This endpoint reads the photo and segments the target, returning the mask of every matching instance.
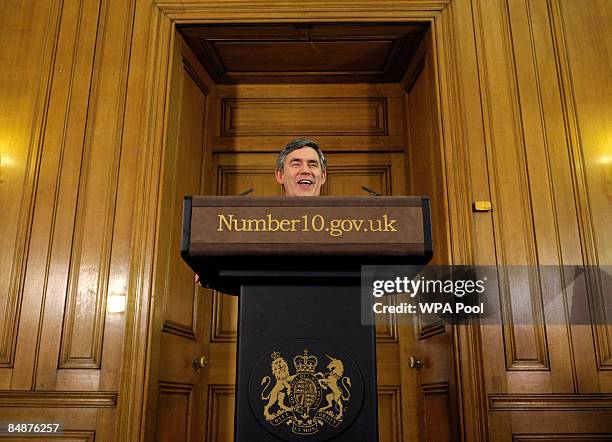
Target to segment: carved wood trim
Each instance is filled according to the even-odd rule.
[[[31,407],[64,408],[80,408],[89,407],[100,408],[117,407],[117,392],[111,392],[57,391],[0,391],[0,407]]]
[[[489,395],[489,405],[491,410],[496,411],[517,411],[548,410],[553,411],[560,410],[591,411],[612,410],[612,394],[504,394],[497,394],[495,395]]]
[[[219,1],[186,3],[172,0],[154,0],[156,4],[164,14],[176,23],[204,23],[208,22],[219,23],[219,21],[235,23],[256,19],[263,20],[288,21],[303,20],[305,16],[312,20],[323,19],[328,19],[332,16],[339,21],[354,16],[358,18],[384,19],[389,20],[390,15],[394,20],[413,19],[430,16],[444,9],[452,0],[413,0],[409,2],[398,0],[379,0],[374,4],[368,0],[356,0],[349,3],[338,0],[329,1],[309,0],[298,3],[283,1],[270,4],[262,3],[256,4],[246,1],[234,1],[229,8],[227,2]]]
[[[10,278],[6,298],[6,305],[0,328],[0,368],[12,368],[14,361],[18,327],[18,319],[20,315],[23,293],[27,257],[34,213],[34,197],[38,183],[42,146],[45,136],[45,125],[49,109],[53,72],[55,62],[54,57],[57,50],[62,12],[62,2],[55,0],[50,9],[48,26],[45,32],[49,37],[43,51],[43,57],[40,63],[42,67],[37,89],[30,133],[32,134],[28,143],[25,170],[20,202],[16,233],[14,241],[11,266],[9,272]],[[6,255],[9,251],[3,251]]]

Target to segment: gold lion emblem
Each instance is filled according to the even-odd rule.
[[[304,349],[303,354],[296,356],[292,359],[297,372],[291,374],[286,360],[276,351],[272,353],[271,371],[276,380],[274,386],[269,390],[272,383],[271,376],[264,376],[261,381],[263,388],[261,394],[261,400],[268,401],[263,408],[263,414],[266,420],[274,426],[284,423],[290,425],[293,433],[306,435],[317,433],[321,427],[328,424],[335,428],[342,422],[346,409],[345,405],[350,399],[351,378],[344,376],[344,363],[339,359],[326,355],[330,362],[327,366],[328,373],[316,372],[318,357],[309,354],[308,349]],[[326,405],[320,408],[325,390]]]

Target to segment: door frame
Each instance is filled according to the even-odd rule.
[[[131,139],[139,141],[139,184],[132,244],[133,248],[128,289],[130,294],[126,314],[126,329],[118,414],[118,440],[143,440],[149,360],[148,348],[152,316],[152,278],[155,260],[158,203],[164,154],[173,42],[177,24],[235,24],[281,22],[418,22],[429,24],[433,35],[436,61],[437,107],[440,111],[441,152],[446,169],[451,237],[452,261],[456,264],[474,263],[473,224],[471,211],[472,191],[470,168],[479,168],[480,164],[471,164],[477,156],[470,151],[484,146],[470,146],[467,128],[466,82],[470,81],[467,72],[475,62],[459,56],[461,21],[472,20],[470,0],[379,0],[374,4],[368,0],[359,0],[346,4],[341,0],[323,2],[310,0],[296,4],[280,1],[263,2],[238,0],[230,2],[201,0],[197,3],[184,4],[172,1],[135,0],[135,20],[127,97],[140,103],[126,118],[124,144]],[[480,334],[477,326],[454,328],[453,337],[457,399],[461,440],[486,441],[486,401],[482,379],[482,360],[480,356]],[[482,121],[482,109],[470,118]]]

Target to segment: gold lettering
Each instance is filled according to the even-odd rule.
[[[224,223],[228,231],[232,231],[232,227],[231,224],[233,220],[234,216],[235,215],[228,215],[229,219],[229,221],[227,220],[225,215],[218,214],[219,222],[219,226],[217,230],[218,231],[222,231],[224,230],[223,225]]]
[[[295,224],[301,221],[298,219],[292,219],[291,222],[292,223],[291,230],[292,232],[296,232],[297,230]]]

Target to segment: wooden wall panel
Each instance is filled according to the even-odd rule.
[[[237,322],[238,298],[234,296],[224,294],[214,291],[213,306],[211,324],[211,342],[236,342],[237,338]]]
[[[215,152],[258,151],[278,152],[288,140],[301,137],[309,137],[317,140],[326,153],[333,150],[356,151],[402,151],[403,124],[401,118],[401,91],[397,84],[354,84],[336,85],[314,84],[297,84],[293,85],[242,85],[218,87],[219,99],[218,105],[219,113],[218,127],[213,134],[212,142]]]
[[[209,388],[209,400],[207,409],[208,411],[205,441],[223,441],[230,442],[234,440],[233,433],[234,410],[235,404],[235,387],[232,385],[211,385]]]
[[[379,385],[378,390],[378,424],[380,429],[379,433],[381,442],[394,441],[402,440],[402,421],[403,415],[401,407],[401,395],[398,387],[392,386],[387,387]]]
[[[33,213],[34,192],[39,171],[45,120],[48,114],[48,96],[51,85],[53,65],[53,54],[58,41],[61,2],[47,2],[39,7],[35,7],[35,2],[12,1],[3,6],[7,9],[0,19],[0,25],[3,30],[0,40],[3,51],[0,85],[0,94],[3,98],[0,107],[0,118],[2,129],[0,140],[0,205],[3,215],[0,220],[0,248],[3,252],[0,257],[0,368],[9,368],[13,366],[20,308],[24,298],[23,288],[28,240],[31,236],[31,225]],[[35,305],[41,303],[35,294],[25,297],[25,303]],[[0,388],[8,388],[10,381],[4,372],[0,376]],[[29,34],[30,26],[42,31],[33,36]]]
[[[202,185],[201,180],[202,172],[204,132],[204,120],[206,109],[206,96],[208,90],[194,73],[189,61],[182,57],[181,84],[178,100],[178,114],[175,120],[178,124],[173,129],[176,133],[169,133],[168,139],[175,143],[170,153],[173,157],[168,159],[167,172],[172,175],[168,179],[169,188],[165,190],[168,212],[173,220],[182,220],[183,196],[199,192]],[[180,254],[180,244],[182,233],[181,222],[174,222],[165,226],[162,240],[165,245],[163,252],[163,259],[165,263],[163,293],[164,305],[164,321],[163,330],[172,333],[178,333],[195,339],[196,332],[195,328],[198,311],[198,296],[192,280],[192,272],[185,263],[177,259]]]
[[[220,131],[222,137],[249,136],[289,136],[296,133],[307,133],[314,137],[325,135],[348,136],[354,135],[369,136],[383,136],[388,134],[387,101],[386,97],[366,97],[362,98],[342,97],[324,97],[326,98],[252,99],[223,99],[221,103],[221,111],[222,124]]]
[[[0,83],[4,102],[11,107],[11,116],[2,119],[2,137],[7,137],[11,149],[2,146],[2,199],[9,169],[12,179],[21,173],[21,188],[11,188],[10,197],[18,197],[19,203],[11,202],[6,218],[12,225],[18,218],[25,224],[3,228],[2,241],[6,241],[5,233],[20,243],[16,252],[26,254],[9,256],[13,270],[2,269],[0,283],[4,284],[4,275],[11,275],[12,285],[22,296],[13,368],[0,373],[0,390],[10,390],[14,410],[3,409],[1,417],[29,421],[43,415],[45,407],[52,407],[52,419],[65,422],[65,440],[81,435],[87,440],[96,434],[102,439],[113,440],[125,316],[124,312],[106,312],[106,294],[126,295],[132,206],[124,202],[132,197],[119,190],[120,176],[134,174],[127,166],[121,170],[123,122],[134,3],[114,0],[80,0],[72,2],[30,1],[4,5],[2,44],[9,56]],[[11,325],[14,309],[2,301],[12,290],[0,289],[0,314],[2,326]],[[5,328],[0,344],[10,343],[12,332]],[[72,414],[71,407],[88,407],[80,416]],[[29,134],[25,136],[23,117],[27,117]]]
[[[189,413],[191,398],[191,385],[168,383],[164,382],[159,384],[157,423],[157,433],[159,441],[168,441],[172,440],[181,441],[186,441],[190,440],[189,428],[190,430]]]
[[[609,55],[612,50],[612,39],[606,30],[612,21],[612,13],[607,2],[591,0],[579,6],[563,0],[554,1],[558,30],[562,33],[559,38],[561,65],[563,70],[569,132],[572,142],[572,167],[575,180],[578,215],[585,264],[593,266],[610,266],[612,262],[612,234],[608,224],[612,211],[612,153],[609,128],[612,123],[612,111],[609,104],[612,96],[612,77],[610,73],[612,66]],[[607,295],[610,288],[605,276],[598,269],[592,268],[587,274],[587,283],[594,321],[602,325],[593,329],[599,370],[612,370],[612,306]],[[606,376],[605,383],[608,388],[612,388],[612,377]]]
[[[436,442],[451,441],[453,436],[448,425],[444,424],[451,421],[451,406],[449,394],[449,383],[441,382],[443,383],[421,384],[421,391],[423,406],[422,412],[424,415],[422,434],[422,440],[427,441]]]
[[[492,200],[494,208],[493,216],[497,261],[501,265],[529,265],[526,272],[511,272],[504,268],[499,271],[502,321],[505,325],[503,331],[506,365],[509,370],[547,370],[549,365],[543,318],[543,303],[537,265],[538,261],[536,245],[535,217],[537,213],[537,206],[548,198],[548,194],[536,195],[531,192],[528,161],[532,145],[528,144],[526,125],[522,119],[519,68],[509,20],[508,1],[481,2],[478,10],[481,35],[496,35],[495,39],[489,37],[481,52],[482,62],[486,68],[486,78],[483,84],[485,111],[485,120]]]

